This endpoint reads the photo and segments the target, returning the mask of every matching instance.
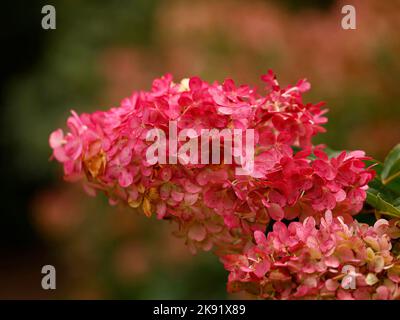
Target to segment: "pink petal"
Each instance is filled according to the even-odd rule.
[[[260,278],[264,277],[264,276],[270,269],[271,264],[270,263],[267,259],[264,259],[264,260],[257,264],[256,264],[254,272],[255,275]]]
[[[199,193],[202,189],[201,187],[195,184],[188,180],[187,179],[184,183],[185,190],[190,193]]]
[[[49,143],[51,147],[51,148],[55,149],[61,147],[64,141],[64,135],[62,129],[55,130],[57,131],[52,132],[49,138]]]
[[[200,241],[204,240],[207,234],[207,232],[204,226],[201,224],[196,223],[190,227],[188,234],[189,238],[196,241]]]
[[[256,244],[259,245],[266,245],[267,243],[266,237],[264,233],[258,230],[254,232],[254,236]]]
[[[166,211],[166,204],[163,202],[161,202],[157,204],[156,208],[157,218],[159,219],[163,219],[164,215],[165,217]]]
[[[334,256],[330,256],[326,258],[325,259],[325,265],[328,267],[332,268],[336,268],[338,267],[340,263],[338,258]]]
[[[274,220],[279,221],[283,219],[284,217],[284,212],[283,210],[278,204],[272,203],[268,209],[269,216]]]
[[[69,159],[69,157],[67,156],[65,151],[63,147],[59,147],[55,149],[54,149],[53,153],[55,158],[60,162],[67,162]]]
[[[339,286],[339,282],[336,280],[328,279],[325,283],[325,285],[327,289],[327,290],[332,291],[336,291]]]
[[[177,202],[181,202],[182,201],[184,197],[184,193],[176,191],[177,190],[173,190],[171,193],[171,196],[173,200]]]
[[[133,180],[133,178],[131,174],[126,170],[122,170],[119,176],[118,181],[121,187],[125,188],[132,184]]]
[[[172,175],[172,173],[171,168],[167,167],[166,167],[162,168],[162,169],[160,173],[161,179],[164,181],[169,181],[171,179]]]

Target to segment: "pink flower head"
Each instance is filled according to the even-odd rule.
[[[54,158],[64,166],[65,179],[82,181],[87,192],[93,196],[98,190],[106,194],[111,204],[121,203],[139,210],[149,217],[154,214],[158,219],[173,220],[177,226],[176,236],[184,238],[191,251],[215,249],[217,254],[222,256],[226,269],[230,271],[229,286],[256,288],[258,296],[265,297],[297,298],[321,295],[347,297],[337,284],[337,277],[345,263],[359,268],[370,284],[376,280],[367,273],[373,273],[379,280],[367,290],[351,292],[351,296],[394,297],[399,276],[396,267],[388,268],[395,261],[389,250],[385,223],[370,229],[353,222],[351,216],[359,212],[365,199],[368,182],[373,178],[374,172],[364,164],[365,156],[363,152],[345,152],[330,158],[321,146],[313,146],[311,139],[325,130],[322,126],[327,120],[322,103],[303,103],[302,94],[311,88],[307,80],[300,80],[295,86],[281,87],[272,71],[261,78],[267,84],[262,91],[250,85],[237,85],[230,78],[221,83],[209,83],[195,76],[175,84],[170,74],[155,80],[150,91],[135,92],[118,106],[104,111],[78,115],[74,111],[67,121],[69,131],[65,134],[59,128],[50,135],[49,142]],[[202,130],[225,129],[254,130],[254,169],[247,175],[237,175],[238,162],[247,152],[235,146],[232,153],[233,161],[181,163],[181,159],[190,159],[186,153],[177,156],[173,151],[187,145],[188,141],[178,140],[175,146],[171,143],[174,133],[168,129],[172,120],[180,132],[191,129],[188,142],[198,139]],[[154,129],[162,130],[166,146],[162,153],[159,148],[156,160],[164,157],[169,162],[149,161],[146,156],[154,144],[147,139]],[[266,238],[264,234],[270,221],[274,221],[273,231]],[[213,138],[209,138],[193,149],[214,143]],[[300,219],[287,227],[282,221]],[[223,145],[229,137],[216,142]],[[381,280],[387,278],[391,281],[390,285]],[[340,214],[345,220],[336,219]]]
[[[389,234],[390,223],[385,220],[379,220],[373,227],[353,221],[350,225],[346,225],[341,218],[332,218],[332,213],[328,212],[317,226],[313,217],[307,218],[303,223],[292,222],[287,226],[280,222],[275,223],[272,231],[266,237],[262,232],[256,231],[254,235],[255,244],[245,249],[244,253],[227,255],[222,257],[225,267],[229,272],[228,288],[233,291],[246,290],[263,298],[276,299],[302,299],[306,298],[329,299],[398,299],[400,295],[399,279],[400,271],[400,260],[390,252],[391,248],[391,238]],[[349,286],[354,280],[354,287]]]

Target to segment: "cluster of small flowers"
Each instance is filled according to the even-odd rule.
[[[318,227],[313,217],[306,218],[303,222],[292,222],[287,226],[281,222],[276,222],[266,238],[264,233],[258,231],[254,232],[255,244],[247,248],[243,254],[233,254],[222,257],[226,270],[230,271],[228,289],[232,291],[241,290],[246,290],[263,298],[276,299],[372,299],[400,299],[400,261],[391,251],[392,247],[391,239],[400,238],[400,228],[399,221],[393,220],[389,222],[383,219],[377,221],[373,227],[355,221],[346,225],[341,217],[334,218],[329,210],[325,217],[321,219]]]
[[[60,128],[52,133],[49,140],[54,158],[63,164],[66,179],[72,181],[82,180],[86,191],[93,196],[100,190],[106,194],[111,204],[122,202],[134,208],[141,208],[145,215],[150,216],[154,213],[159,219],[174,220],[178,225],[177,235],[184,238],[192,251],[216,249],[217,255],[240,254],[253,243],[254,231],[258,236],[265,231],[270,220],[276,220],[275,228],[283,225],[278,221],[298,218],[302,221],[311,215],[318,222],[328,209],[335,216],[343,216],[346,223],[352,220],[351,216],[359,212],[366,197],[367,184],[374,177],[374,171],[365,167],[363,160],[367,159],[362,151],[344,152],[330,159],[322,146],[312,146],[311,138],[320,132],[324,132],[322,125],[327,121],[321,108],[323,104],[303,104],[302,93],[310,89],[310,84],[302,79],[294,86],[280,87],[272,71],[261,77],[265,84],[264,93],[259,93],[256,88],[246,85],[237,86],[230,78],[221,84],[217,82],[210,84],[195,76],[175,84],[170,74],[155,80],[150,92],[136,92],[129,98],[124,99],[119,107],[78,116],[74,111],[67,122],[70,131],[65,135]],[[151,144],[146,138],[150,130],[156,128],[164,130],[168,139],[168,126],[170,121],[176,121],[179,130],[191,128],[199,134],[202,129],[253,129],[255,138],[254,155],[254,170],[247,175],[236,175],[237,163],[203,164],[169,164],[149,163],[145,155]]]

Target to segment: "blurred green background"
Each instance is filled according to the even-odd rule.
[[[313,102],[326,101],[329,112],[328,132],[317,139],[335,149],[363,149],[380,160],[400,139],[400,0],[306,1],[226,0],[212,1],[144,0],[99,2],[94,0],[26,1],[17,0],[3,3],[1,23],[2,52],[0,88],[1,118],[1,149],[0,168],[2,177],[0,239],[0,298],[125,298],[129,299],[140,298],[232,298],[225,291],[226,273],[215,256],[205,253],[192,256],[181,241],[171,235],[173,228],[168,223],[145,218],[127,209],[110,207],[104,197],[90,198],[77,186],[63,182],[61,168],[56,162],[49,162],[48,134],[56,128],[63,127],[71,109],[84,112],[116,106],[135,89],[150,89],[152,79],[171,71],[176,80],[196,74],[209,81],[231,78],[238,82],[258,83],[260,75],[271,68],[277,73],[281,84],[290,84],[305,76],[312,83],[312,91],[305,97]],[[57,291],[41,290],[41,267],[47,263],[57,268]],[[346,4],[355,5],[357,15],[357,30],[341,29],[341,7]],[[41,7],[50,3],[56,7],[57,30],[41,29]]]

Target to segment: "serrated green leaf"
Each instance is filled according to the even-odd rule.
[[[400,196],[400,178],[393,180],[386,185],[386,187],[395,193],[399,196]]]
[[[367,192],[367,203],[369,204],[383,214],[390,216],[399,218],[400,216],[400,207],[398,207],[387,201],[388,200],[383,199],[381,194],[376,190],[372,188],[369,188]]]
[[[397,198],[394,200],[393,200],[392,204],[397,207],[399,207],[400,205],[400,197],[398,198]]]
[[[391,150],[385,160],[381,174],[381,178],[384,184],[387,184],[397,178],[400,178],[400,144],[398,144]]]
[[[382,193],[390,195],[391,198],[396,198],[400,197],[400,178],[398,179],[394,179],[386,183],[386,185],[383,184],[381,178],[382,173],[384,165],[380,162],[374,159],[372,160],[364,160],[364,161],[368,167],[373,165],[372,169],[376,171],[376,175],[374,179],[369,183],[369,186],[378,190]]]

